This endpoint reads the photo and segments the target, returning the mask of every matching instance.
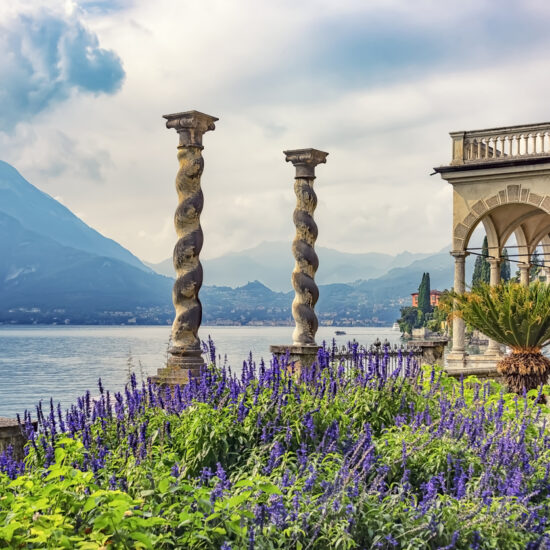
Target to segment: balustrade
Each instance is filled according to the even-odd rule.
[[[461,132],[450,132],[453,140],[453,159],[451,164],[455,165],[509,160],[538,157],[550,156],[550,123],[540,123],[542,124],[525,125]]]

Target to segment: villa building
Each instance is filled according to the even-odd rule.
[[[430,304],[433,308],[439,305],[440,297],[442,294],[442,292],[437,290],[431,290],[430,295]],[[412,298],[412,306],[414,307],[418,307],[418,292],[416,292],[411,294]]]

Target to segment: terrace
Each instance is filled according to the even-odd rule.
[[[488,260],[491,266],[491,286],[500,283],[500,265],[506,248],[510,260],[518,265],[521,284],[529,285],[533,252],[539,251],[541,273],[548,279],[550,266],[550,122],[449,133],[452,140],[452,159],[450,164],[434,168],[435,172],[453,186],[452,256],[455,260],[454,289],[459,292],[465,292],[465,259],[469,254],[480,255],[480,249],[470,246],[470,239],[475,229],[482,224],[488,239]],[[465,349],[464,322],[458,318],[453,321],[453,343],[447,366],[449,371],[458,375],[472,372],[494,376],[496,363],[502,356],[502,350],[496,342],[490,341],[487,351],[482,355],[468,355]]]

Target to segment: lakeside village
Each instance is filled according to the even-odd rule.
[[[250,356],[239,373],[219,364],[213,341],[203,350],[198,339],[201,305],[197,295],[203,276],[197,259],[202,239],[197,209],[181,207],[201,200],[202,134],[213,129],[217,118],[191,111],[166,116],[168,126],[179,133],[177,184],[180,202],[176,224],[180,240],[175,250],[176,279],[173,296],[176,313],[166,364],[151,378],[139,382],[133,374],[120,392],[104,386],[101,379],[66,411],[52,401],[0,422],[0,548],[29,548],[242,550],[413,549],[465,550],[550,549],[550,385],[550,361],[541,351],[550,341],[550,286],[546,282],[546,258],[533,255],[550,243],[550,124],[453,133],[453,162],[435,170],[453,185],[453,256],[456,268],[452,292],[431,290],[430,275],[425,272],[412,304],[402,309],[401,330],[443,329],[445,308],[453,308],[451,350],[444,360],[422,365],[414,353],[391,352],[383,344],[370,348],[351,343],[343,350],[316,345],[318,289],[313,279],[319,262],[313,247],[318,230],[313,220],[315,166],[325,162],[328,154],[311,148],[284,152],[295,168],[296,224],[292,344],[272,345],[273,361],[256,364]],[[489,343],[483,355],[466,351],[468,326],[485,335]],[[479,254],[468,244],[474,229],[482,222],[488,237]],[[477,254],[471,291],[466,292],[465,256]],[[518,253],[505,256],[513,232]],[[509,263],[516,262],[520,272],[512,275]]]

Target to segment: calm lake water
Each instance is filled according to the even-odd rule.
[[[154,374],[165,361],[170,328],[163,326],[137,327],[119,326],[95,327],[86,326],[14,327],[0,326],[0,416],[12,417],[26,409],[33,410],[39,400],[49,401],[50,397],[66,408],[87,390],[97,393],[97,380],[101,376],[105,388],[116,391],[122,389],[127,379],[129,366],[139,378]],[[270,358],[269,345],[291,343],[292,327],[214,327],[202,326],[199,337],[206,340],[209,334],[216,344],[217,352],[222,358],[227,355],[228,363],[236,370],[240,370],[243,361],[251,350],[256,360]],[[362,344],[370,344],[377,338],[389,340],[392,344],[399,342],[400,332],[389,329],[361,327],[320,327],[317,334],[317,342],[336,340],[339,346],[354,338]],[[346,335],[335,336],[335,330],[344,330]]]

